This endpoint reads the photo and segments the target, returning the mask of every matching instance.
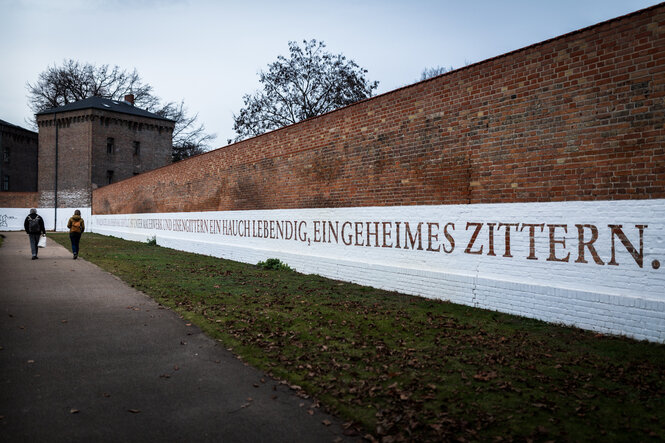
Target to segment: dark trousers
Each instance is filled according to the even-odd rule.
[[[79,246],[81,235],[81,233],[70,232],[69,236],[71,241],[72,249],[73,254],[78,254],[79,250]]]
[[[35,234],[33,233],[29,233],[30,244],[31,248],[32,256],[35,257],[38,255],[38,246],[37,246],[41,236],[40,232]]]

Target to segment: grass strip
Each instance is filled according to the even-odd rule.
[[[265,270],[256,266],[88,233],[81,238],[81,257],[110,272],[182,315],[249,363],[315,397],[331,411],[348,420],[349,433],[360,432],[368,438],[388,441],[495,440],[640,441],[665,438],[665,346],[595,333],[494,312],[385,291],[286,270]],[[49,237],[69,248],[67,234],[56,234]]]

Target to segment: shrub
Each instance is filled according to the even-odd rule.
[[[257,263],[257,266],[263,269],[269,270],[286,271],[290,271],[294,270],[287,265],[287,264],[276,258],[270,258],[265,261],[260,261],[262,262]]]
[[[151,246],[155,246],[157,245],[156,236],[154,236],[147,239],[147,244]]]

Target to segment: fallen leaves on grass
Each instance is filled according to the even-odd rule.
[[[89,237],[92,260],[117,272],[120,276],[198,325],[248,362],[283,380],[299,395],[320,398],[328,408],[349,419],[345,430],[373,441],[590,440],[606,433],[617,439],[632,439],[665,438],[665,432],[656,425],[665,421],[665,410],[657,400],[665,395],[665,347],[595,334],[500,314],[293,273],[283,274],[268,273],[251,266],[93,235]]]

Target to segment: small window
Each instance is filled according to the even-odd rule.
[[[9,147],[5,147],[3,150],[3,159],[4,163],[9,163],[10,159],[10,154]]]
[[[2,185],[2,190],[5,191],[9,191],[9,177],[8,175],[4,175]]]
[[[134,154],[135,156],[139,156],[140,154],[140,142],[138,141],[133,141]]]
[[[113,183],[114,170],[107,170],[107,184],[109,184]]]
[[[115,152],[115,147],[114,138],[110,137],[108,138],[107,139],[107,154],[114,154]]]

